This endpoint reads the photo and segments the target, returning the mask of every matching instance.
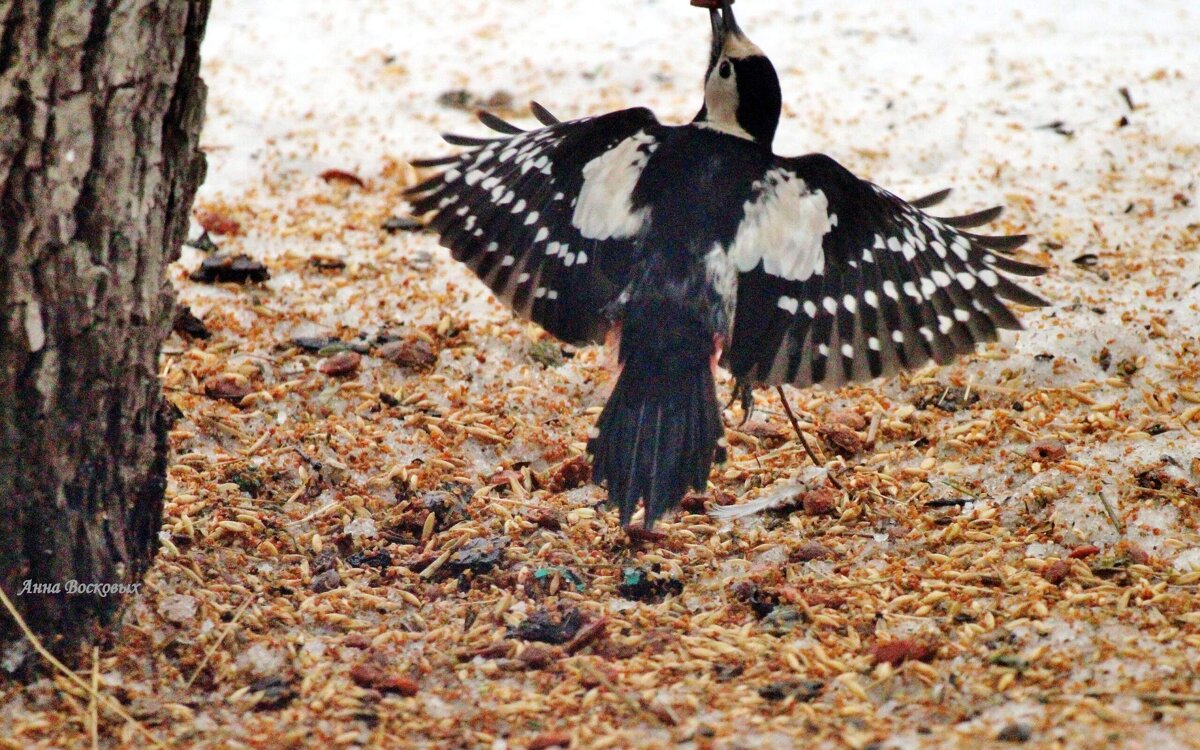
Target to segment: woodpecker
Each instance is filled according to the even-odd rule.
[[[711,11],[712,41],[701,110],[688,125],[664,125],[645,107],[563,122],[534,102],[530,109],[544,127],[525,131],[483,111],[479,119],[500,137],[443,136],[464,152],[413,164],[438,171],[406,192],[415,213],[427,214],[442,243],[518,314],[566,342],[588,343],[617,338],[620,375],[588,441],[594,482],[605,485],[627,528],[641,499],[648,530],[691,489],[704,491],[712,465],[724,461],[727,446],[715,384],[717,363],[731,371],[743,403],[755,385],[833,386],[885,376],[932,361],[944,363],[1021,324],[1001,299],[1036,307],[1047,303],[1003,275],[1038,276],[1046,269],[1008,257],[1027,237],[978,235],[965,231],[996,219],[1000,207],[961,217],[936,218],[925,213],[946,191],[910,203],[856,176],[823,153],[783,158],[771,150],[781,114],[781,87],[773,64],[739,27],[727,1]]]

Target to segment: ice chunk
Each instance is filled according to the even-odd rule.
[[[241,669],[263,676],[275,674],[279,672],[284,665],[284,657],[276,650],[264,644],[255,644],[237,657],[237,666]]]
[[[168,596],[160,601],[158,607],[158,611],[166,620],[179,624],[185,624],[195,619],[198,605],[197,601],[194,597],[184,594],[177,594]]]
[[[366,538],[375,538],[378,534],[375,522],[370,518],[357,518],[345,525],[345,532],[355,539]]]

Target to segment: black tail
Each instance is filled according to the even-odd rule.
[[[619,505],[621,525],[628,525],[640,497],[645,503],[645,527],[649,529],[662,514],[678,505],[689,488],[704,491],[713,462],[724,462],[725,452],[722,421],[709,362],[711,337],[705,346],[679,346],[682,342],[675,338],[675,347],[660,341],[630,341],[628,329],[622,341],[623,368],[615,387],[599,419],[587,451],[593,456],[593,482],[607,482],[609,501]]]

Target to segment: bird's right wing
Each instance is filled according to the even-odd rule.
[[[891,374],[902,368],[913,369],[932,359],[942,364],[959,354],[973,351],[977,343],[996,340],[998,329],[1020,329],[1020,323],[1000,298],[1032,306],[1048,304],[1001,274],[1037,276],[1046,269],[1014,260],[1007,255],[1026,240],[1024,236],[990,237],[962,231],[997,218],[999,208],[955,218],[936,218],[879,187],[856,177],[828,156],[817,154],[777,160],[756,184],[738,234],[729,251],[739,271],[734,333],[724,361],[742,384],[834,385]],[[941,192],[916,202],[928,207],[945,196]]]
[[[536,104],[533,111],[547,127],[527,132],[483,112],[479,119],[504,136],[486,139],[445,136],[449,143],[469,147],[463,154],[413,163],[418,166],[440,168],[437,174],[406,192],[416,213],[435,212],[430,224],[456,259],[465,263],[518,314],[533,320],[560,339],[573,342],[602,341],[609,324],[603,309],[624,289],[638,260],[636,240],[649,210],[632,205],[634,188],[664,129],[647,108],[628,109],[592,118],[560,122]]]

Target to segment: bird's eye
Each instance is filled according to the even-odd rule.
[[[727,79],[731,76],[732,70],[731,65],[729,61],[724,61],[720,64],[719,71],[719,75],[723,78]]]

